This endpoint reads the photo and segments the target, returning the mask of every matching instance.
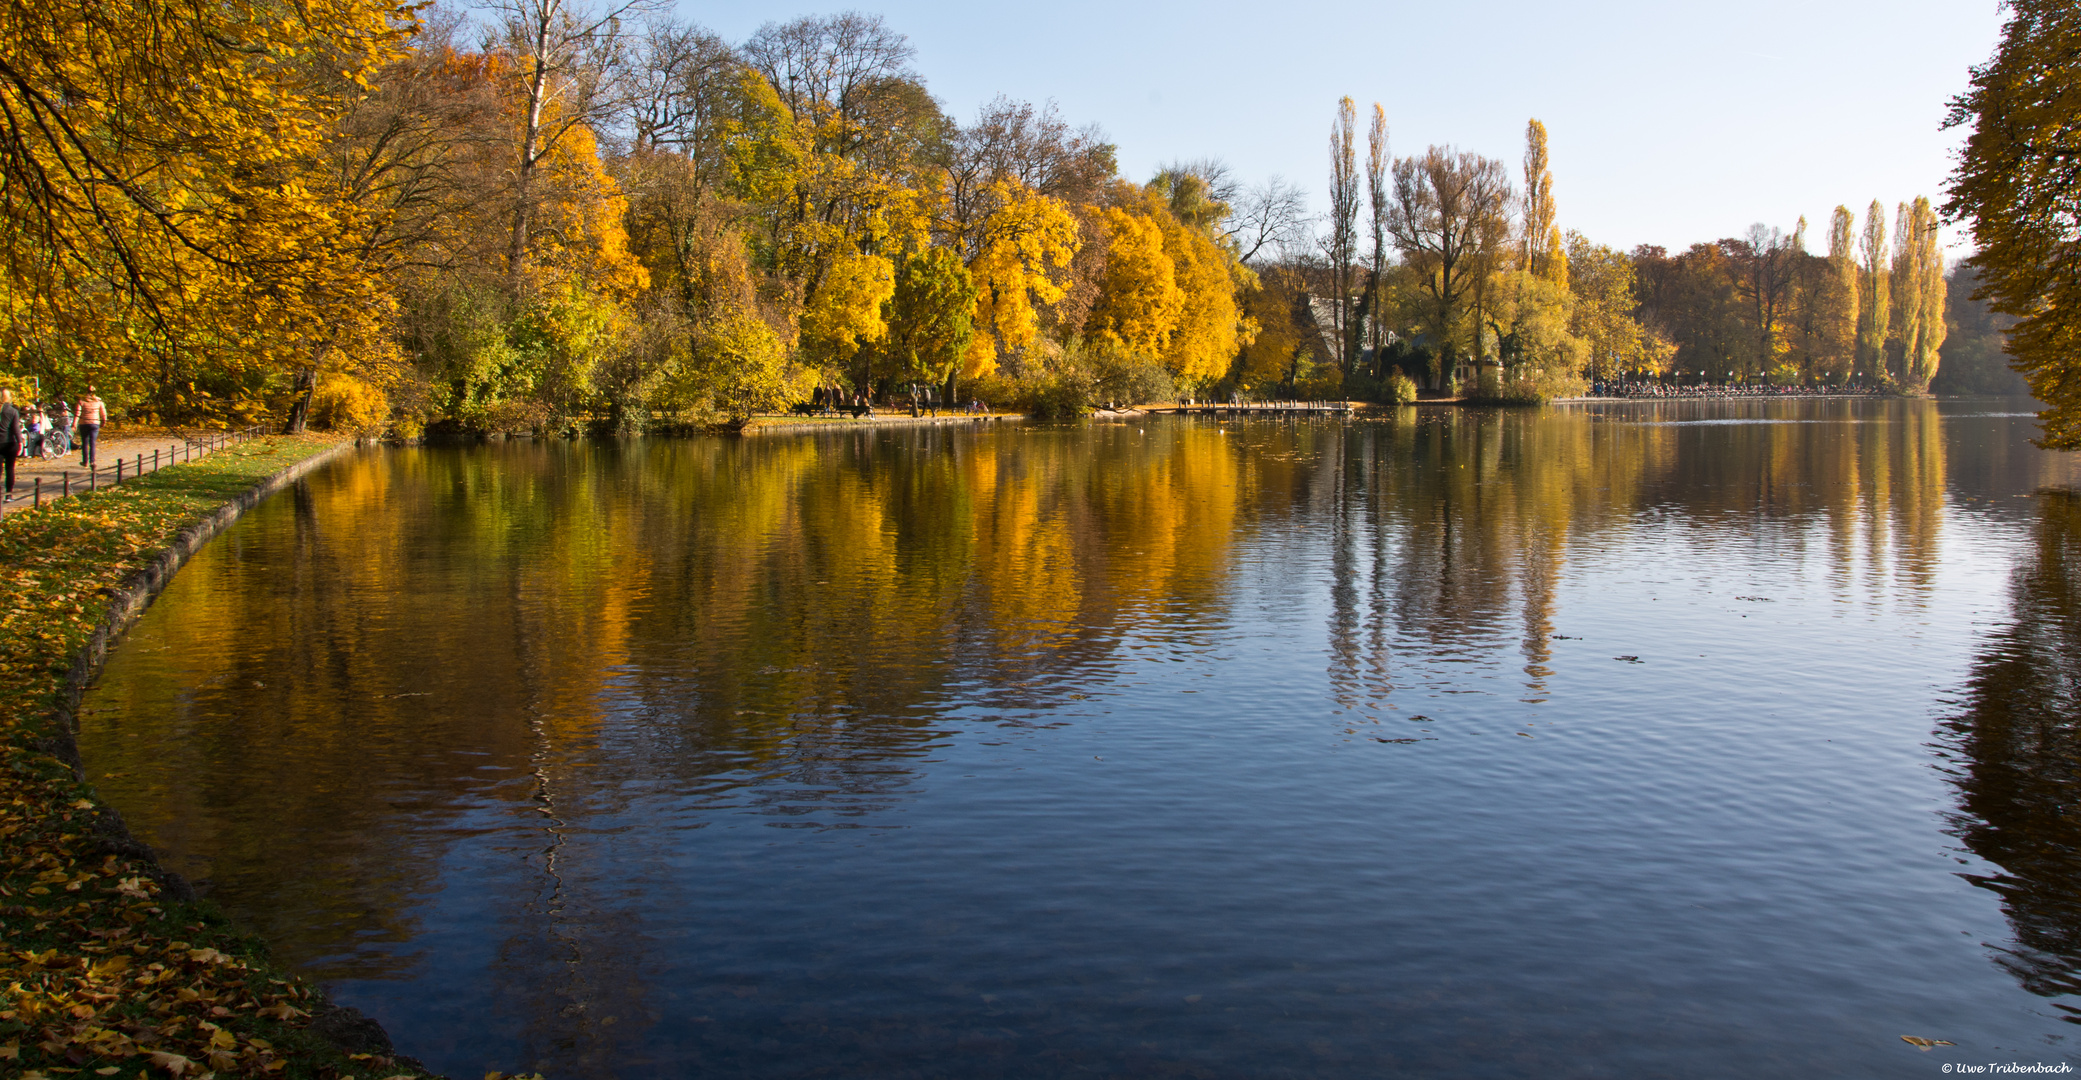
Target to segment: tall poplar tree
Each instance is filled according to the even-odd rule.
[[[1847,374],[1854,370],[1861,310],[1858,266],[1855,254],[1855,217],[1845,206],[1839,205],[1831,214],[1827,260],[1827,272],[1823,279],[1819,301],[1821,311],[1819,319],[1821,344],[1817,359],[1827,365],[1823,374]]]
[[[1887,353],[1889,370],[1901,385],[1908,385],[1908,353],[1921,331],[1920,309],[1915,300],[1917,285],[1913,248],[1913,235],[1916,223],[1908,202],[1899,202],[1895,208],[1889,289],[1890,303]]]
[[[1330,138],[1331,169],[1330,174],[1331,233],[1328,242],[1335,325],[1339,343],[1338,366],[1347,374],[1351,369],[1356,337],[1351,316],[1352,264],[1356,256],[1359,183],[1356,155],[1356,113],[1354,100],[1347,95],[1340,102]]]
[[[1928,198],[1918,196],[1912,204],[1903,204],[1896,241],[1893,305],[1897,315],[1901,351],[1900,378],[1903,387],[1915,392],[1924,391],[1936,373],[1939,360],[1939,350],[1946,335],[1945,310],[1947,295],[1942,251],[1938,241],[1939,222]]]
[[[1523,165],[1525,185],[1522,198],[1522,265],[1535,276],[1562,283],[1566,282],[1566,258],[1557,224],[1552,175],[1549,166],[1548,135],[1544,124],[1536,118],[1528,121]]]
[[[1858,247],[1859,261],[1858,301],[1859,311],[1856,362],[1858,369],[1875,377],[1887,376],[1885,347],[1889,328],[1889,286],[1890,271],[1887,254],[1885,210],[1881,202],[1875,199],[1869,206]]]
[[[1369,274],[1366,299],[1362,309],[1370,328],[1367,344],[1377,354],[1381,344],[1383,286],[1386,263],[1387,171],[1390,164],[1387,127],[1383,108],[1376,101],[1368,134],[1368,154],[1366,173],[1370,243]]]

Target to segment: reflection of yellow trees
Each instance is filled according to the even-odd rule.
[[[1397,641],[1420,643],[1425,659],[1492,655],[1516,625],[1529,697],[1544,695],[1561,567],[1572,548],[1648,516],[1665,517],[1671,540],[1718,522],[1735,523],[1768,558],[1794,558],[1822,536],[1838,578],[1859,568],[1924,586],[1933,575],[1948,459],[1941,422],[1932,402],[1850,403],[1665,404],[1533,414],[1460,411],[1426,416],[1423,422],[1351,429],[1337,446],[1341,472],[1357,497],[1339,499],[1331,626],[1332,682],[1348,708],[1379,708],[1396,684],[1390,647]],[[1403,681],[1421,676],[1404,664]]]
[[[94,705],[122,723],[89,723],[82,740],[96,779],[154,843],[215,856],[269,902],[246,912],[299,960],[351,951],[357,934],[397,935],[442,841],[432,833],[395,848],[396,819],[478,806],[566,821],[623,807],[632,775],[674,791],[738,792],[772,814],[862,815],[900,791],[952,705],[1019,719],[1120,658],[1125,641],[1216,642],[1236,600],[1240,545],[1264,553],[1268,587],[1303,595],[1329,589],[1330,687],[1349,709],[1380,707],[1400,684],[1457,677],[1430,664],[1521,653],[1525,696],[1544,696],[1565,560],[1617,540],[1646,560],[1692,558],[1688,536],[1720,527],[1778,558],[1820,560],[1836,579],[1868,561],[1912,583],[1931,573],[1946,470],[1958,462],[1999,472],[1970,441],[1947,445],[1933,410],[1905,405],[1781,407],[1766,417],[1819,423],[1700,424],[1692,406],[1526,412],[1445,411],[1383,424],[1100,425],[979,435],[936,430],[589,446],[508,443],[469,453],[407,450],[359,458],[265,508],[190,566],[117,658]],[[165,649],[188,640],[237,641],[237,649]]]

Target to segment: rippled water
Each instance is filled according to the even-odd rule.
[[[404,1050],[460,1077],[495,1066],[568,1076],[1375,1077],[1399,1070],[1470,1076],[1925,1076],[1952,1061],[2063,1061],[2075,1056],[2081,964],[2081,467],[2034,448],[2016,402],[1630,403],[1504,414],[1410,411],[1398,423],[1177,422],[366,452],[260,506],[193,561],[114,655],[82,721],[89,772],[140,834],[340,999],[380,1017]],[[1919,1055],[1902,1034],[1957,1042]]]

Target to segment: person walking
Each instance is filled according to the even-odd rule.
[[[106,421],[106,407],[96,394],[93,386],[89,385],[78,403],[77,426],[80,447],[83,454],[82,466],[91,467],[95,465],[98,432]]]
[[[0,389],[0,468],[4,468],[5,497],[3,501],[13,501],[16,460],[24,447],[25,431],[21,413],[14,404],[12,390]]]

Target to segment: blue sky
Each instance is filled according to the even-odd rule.
[[[2002,18],[1995,0],[1751,0],[1721,4],[1614,2],[1576,6],[1534,2],[1335,4],[1309,0],[1130,3],[1071,0],[1040,5],[952,4],[920,0],[820,7],[680,2],[679,15],[740,42],[763,22],[855,8],[880,14],[918,48],[917,67],[947,110],[965,120],[996,93],[1038,101],[1052,98],[1075,126],[1097,121],[1119,147],[1123,173],[1140,180],[1171,159],[1219,156],[1249,183],[1277,173],[1303,185],[1320,206],[1329,126],[1340,95],[1384,105],[1396,155],[1444,142],[1518,164],[1526,118],[1537,116],[1549,127],[1561,224],[1618,247],[1652,242],[1673,248],[1741,232],[1757,220],[1789,229],[1805,213],[1818,237],[1833,206],[1940,196],[1960,133],[1939,131],[1948,100],[1993,48]]]

